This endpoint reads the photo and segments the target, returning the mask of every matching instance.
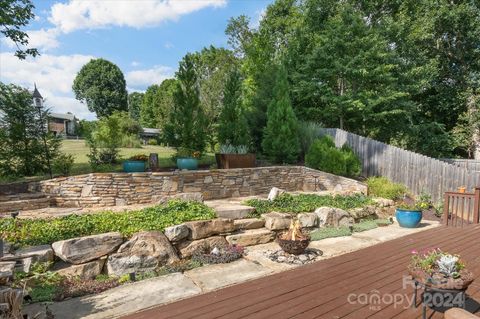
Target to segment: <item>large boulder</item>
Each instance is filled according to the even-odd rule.
[[[240,219],[234,220],[234,222],[235,230],[239,230],[256,229],[264,227],[265,223],[265,220],[257,218],[248,218],[246,219]]]
[[[165,235],[159,231],[147,231],[135,234],[131,239],[120,246],[117,253],[109,255],[107,262],[107,271],[109,275],[119,276],[134,272],[144,272],[153,270],[156,268],[179,260],[177,254]]]
[[[118,232],[111,232],[102,234],[76,238],[55,242],[51,245],[56,255],[66,262],[74,264],[81,264],[104,256],[116,250],[123,242],[123,236]]]
[[[276,187],[273,187],[270,191],[268,197],[267,197],[269,201],[273,201],[274,200],[279,196],[284,193],[285,193],[285,190],[280,189]]]
[[[265,227],[270,230],[281,230],[288,229],[290,226],[292,219],[292,215],[291,215],[287,213],[271,212],[272,213],[263,214],[262,217],[264,218],[265,222]]]
[[[56,272],[60,275],[66,277],[74,278],[78,278],[86,280],[89,279],[93,279],[99,275],[102,271],[103,267],[105,263],[106,257],[102,257],[102,258],[85,263],[76,265],[68,264],[64,262],[60,262],[56,264],[52,270]]]
[[[189,233],[189,228],[184,224],[179,224],[181,225],[176,225],[169,227],[165,228],[164,233],[168,240],[172,242],[177,242],[188,237]]]
[[[349,210],[350,215],[357,221],[368,218],[375,217],[376,217],[377,213],[377,207],[373,205],[369,205],[367,206],[366,206]]]
[[[228,243],[223,236],[215,236],[209,238],[192,241],[187,241],[180,243],[177,247],[181,254],[182,258],[188,258],[192,256],[197,252],[202,251],[210,251],[217,247],[219,248],[228,246]]]
[[[328,207],[321,207],[316,209],[314,213],[318,216],[318,227],[332,227],[351,226],[355,220],[347,212],[343,210],[338,208]]]
[[[297,215],[297,218],[302,228],[310,228],[317,227],[318,225],[318,218],[317,214],[313,213],[302,213]]]
[[[375,203],[376,204],[381,207],[387,207],[394,206],[395,204],[395,202],[393,200],[384,198],[374,198],[372,199]]]
[[[253,245],[264,244],[274,240],[275,236],[274,232],[267,229],[253,229],[251,230],[246,230],[241,233],[226,236],[226,239],[229,244],[234,244],[242,246],[249,246]]]
[[[190,232],[190,239],[194,240],[206,238],[211,236],[234,231],[235,227],[232,219],[217,218],[217,219],[197,221],[186,222],[185,225],[189,228]]]

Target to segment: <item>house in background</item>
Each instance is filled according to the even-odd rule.
[[[70,111],[66,113],[50,113],[48,119],[48,123],[47,127],[49,132],[53,132],[54,135],[63,137],[76,136],[76,131],[78,120]],[[43,106],[44,100],[42,96],[35,85],[34,91],[32,93],[33,102],[36,107],[43,110],[44,104]]]

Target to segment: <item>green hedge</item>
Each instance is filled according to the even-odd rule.
[[[312,194],[305,194],[293,195],[286,193],[279,196],[273,201],[257,199],[252,199],[245,202],[248,205],[256,208],[256,212],[252,216],[252,217],[275,211],[278,212],[286,212],[295,214],[305,212],[311,212],[319,207],[326,206],[339,208],[347,210],[353,208],[362,207],[373,203],[371,199],[361,194],[358,194],[346,196],[335,196],[327,195],[323,196]]]
[[[117,231],[128,237],[139,231],[158,230],[162,231],[166,227],[194,220],[212,219],[216,216],[213,210],[202,203],[174,200],[163,206],[156,206],[136,211],[117,213],[109,211],[94,214],[76,215],[47,219],[0,219],[0,236],[13,244],[20,246],[50,244],[56,241],[77,237]]]

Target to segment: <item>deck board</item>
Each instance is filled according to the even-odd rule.
[[[420,249],[430,247],[439,247],[445,251],[461,254],[466,261],[469,268],[476,276],[480,276],[480,226],[471,226],[463,228],[440,227],[390,241],[291,270],[244,283],[151,309],[125,317],[125,319],[170,318],[230,318],[355,318],[418,318],[421,313],[421,305],[417,308],[405,308],[406,304],[395,308],[392,304],[367,304],[356,299],[359,294],[370,296],[378,291],[379,294],[403,294],[411,298],[413,288],[402,289],[402,276],[406,275],[412,249]],[[467,292],[471,299],[467,304],[467,309],[472,312],[478,312],[480,308],[480,281],[473,283]],[[444,314],[430,310],[427,318],[442,318]]]

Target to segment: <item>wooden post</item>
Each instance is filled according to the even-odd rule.
[[[444,224],[447,226],[448,226],[449,216],[449,195],[445,193],[444,198],[443,216],[444,220]]]
[[[149,158],[149,166],[151,171],[157,171],[159,167],[159,161],[158,154],[156,153],[150,153]]]
[[[480,200],[480,187],[475,187],[474,200],[474,205],[473,222],[474,224],[478,224],[479,222],[479,218]]]

